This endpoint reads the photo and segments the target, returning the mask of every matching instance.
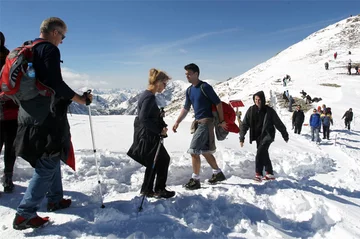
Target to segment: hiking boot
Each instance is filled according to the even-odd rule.
[[[214,183],[222,181],[226,180],[226,178],[223,173],[224,172],[220,172],[216,174],[213,174],[211,178],[207,181],[211,184],[216,184]]]
[[[52,212],[57,210],[66,208],[70,207],[72,201],[70,200],[72,199],[62,199],[57,203],[48,203],[47,206],[47,210],[48,212]]]
[[[144,195],[149,198],[156,196],[155,195],[154,191],[151,190],[147,192],[142,191],[140,192],[141,196],[145,196]]]
[[[200,188],[201,187],[200,180],[198,180],[191,178],[188,183],[187,183],[183,185],[186,189],[191,190],[195,190]]]
[[[2,184],[4,188],[4,192],[9,193],[13,192],[14,188],[14,185],[12,179],[12,173],[5,173],[3,177],[3,184]]]
[[[16,215],[13,222],[13,228],[16,230],[22,230],[30,228],[38,228],[46,225],[49,221],[49,217],[41,217],[37,216],[33,218],[27,219],[23,217],[18,214],[16,214]]]
[[[157,198],[170,198],[175,196],[175,192],[173,191],[169,191],[165,189],[161,189],[161,190],[156,191],[154,196]]]

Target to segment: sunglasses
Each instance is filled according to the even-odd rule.
[[[64,40],[66,37],[61,31],[57,30],[56,31],[62,36],[62,40]]]

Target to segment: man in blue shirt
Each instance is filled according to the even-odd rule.
[[[310,117],[309,122],[311,129],[311,137],[313,142],[315,138],[316,143],[319,144],[320,142],[320,138],[319,133],[321,125],[321,121],[320,114],[319,115],[316,109],[313,109],[313,113]]]
[[[186,116],[192,104],[195,114],[195,120],[192,126],[194,133],[188,152],[191,154],[192,158],[193,173],[191,178],[188,183],[184,185],[184,187],[191,190],[198,189],[201,187],[200,182],[200,175],[199,177],[201,163],[200,159],[200,155],[203,155],[213,170],[212,178],[208,180],[211,183],[215,183],[226,179],[220,168],[218,166],[215,158],[213,155],[216,149],[214,131],[214,120],[212,110],[212,105],[215,104],[218,113],[221,127],[225,129],[227,128],[226,123],[224,120],[223,113],[222,104],[219,98],[210,85],[205,82],[199,80],[199,75],[200,71],[198,65],[192,63],[185,66],[186,75],[188,82],[192,84],[186,91],[186,98],[184,106],[178,118],[173,127],[173,131],[175,132],[181,122]]]

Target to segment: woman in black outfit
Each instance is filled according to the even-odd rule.
[[[4,169],[4,175],[2,179],[4,191],[9,193],[13,191],[14,185],[12,179],[13,171],[16,158],[15,151],[13,146],[14,140],[16,136],[17,130],[17,124],[18,106],[10,99],[5,96],[0,98],[0,153],[3,146],[5,144],[4,161],[5,166]],[[5,46],[5,38],[2,32],[0,32],[0,71],[4,64],[9,51]]]
[[[152,68],[149,73],[149,84],[147,89],[141,95],[138,101],[137,111],[139,115],[135,118],[134,125],[134,140],[132,145],[127,154],[136,161],[145,166],[146,168],[144,179],[141,190],[141,194],[150,197],[169,198],[174,196],[175,192],[166,190],[166,184],[170,157],[163,145],[161,145],[157,160],[153,170],[153,164],[157,148],[160,141],[160,137],[166,137],[167,133],[167,124],[164,122],[162,113],[157,105],[155,97],[155,93],[161,93],[165,88],[167,83],[170,78],[165,72]],[[156,177],[155,188],[154,186],[155,175]]]

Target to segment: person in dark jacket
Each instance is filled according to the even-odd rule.
[[[344,124],[345,122],[345,128],[349,128],[347,129],[350,130],[350,124],[353,119],[353,115],[352,108],[351,108],[347,111],[346,111],[342,118],[343,119],[345,118]]]
[[[15,104],[13,100],[10,99],[5,96],[0,96],[0,153],[3,146],[5,144],[4,161],[5,166],[4,169],[4,175],[2,179],[3,183],[4,191],[5,192],[9,193],[13,191],[14,187],[13,181],[12,181],[14,165],[16,160],[15,151],[13,145],[17,130],[18,105]],[[5,38],[4,34],[0,31],[0,71],[5,63],[6,58],[10,51],[5,47]]]
[[[160,137],[165,137],[167,134],[167,124],[164,122],[162,113],[159,108],[156,102],[155,93],[160,93],[165,89],[166,85],[170,78],[165,72],[152,68],[149,74],[149,88],[142,93],[138,101],[138,105],[137,109],[138,115],[135,119],[134,124],[134,141],[127,154],[132,158],[146,167],[143,183],[141,189],[141,194],[150,197],[169,198],[175,196],[175,192],[166,190],[166,184],[168,173],[168,169],[170,161],[170,157],[165,148],[162,144],[157,159],[154,169],[153,165],[157,148],[160,141]],[[156,177],[155,188],[154,186],[155,175]]]
[[[333,125],[333,120],[331,114],[325,111],[323,112],[325,113],[321,114],[321,119],[323,127],[323,139],[328,139],[329,141],[330,129],[330,124]]]
[[[289,101],[288,105],[289,109],[289,112],[292,112],[292,106],[294,102],[295,104],[295,101],[292,96],[291,94],[289,97]]]
[[[329,63],[327,62],[325,62],[325,68],[327,71],[329,67]]]
[[[9,50],[5,47],[5,37],[3,33],[1,31],[0,34],[0,71],[1,69],[5,63],[5,60],[8,54],[9,54]]]
[[[303,89],[300,93],[302,96],[301,96],[303,99],[306,98],[307,94]]]
[[[289,136],[285,126],[279,117],[274,109],[265,104],[265,96],[263,91],[260,91],[253,95],[253,100],[255,104],[248,109],[245,115],[240,132],[240,146],[243,147],[246,132],[250,129],[250,133],[249,142],[256,141],[257,145],[257,152],[255,160],[255,165],[256,171],[255,180],[261,181],[262,179],[269,180],[275,179],[271,162],[268,151],[270,144],[274,141],[275,137],[275,128],[280,131],[284,140],[288,143]],[[263,178],[263,172],[264,166],[266,173]]]
[[[312,141],[316,140],[316,143],[320,143],[320,138],[319,134],[321,126],[321,120],[320,115],[317,110],[318,109],[313,109],[313,113],[310,117],[309,122],[311,129],[311,133]]]
[[[60,161],[66,162],[71,152],[70,128],[67,116],[68,107],[72,100],[82,105],[91,103],[92,95],[88,94],[79,95],[72,90],[62,79],[60,64],[60,52],[57,46],[62,43],[68,30],[66,25],[60,18],[52,17],[43,21],[40,27],[40,39],[46,40],[36,45],[33,49],[33,65],[35,70],[36,78],[42,83],[54,91],[54,98],[39,95],[32,99],[25,101],[21,101],[18,116],[18,128],[15,143],[16,154],[31,164],[35,169],[32,178],[18,207],[13,224],[13,228],[17,230],[22,230],[28,228],[37,228],[42,226],[48,222],[49,217],[38,217],[37,212],[44,197],[48,198],[47,211],[53,211],[69,207],[71,203],[71,199],[64,199],[61,176]]]
[[[301,131],[305,116],[303,111],[301,110],[301,106],[299,105],[297,105],[296,110],[293,114],[292,117],[292,124],[295,130],[294,131],[295,134],[300,134],[301,132]]]

